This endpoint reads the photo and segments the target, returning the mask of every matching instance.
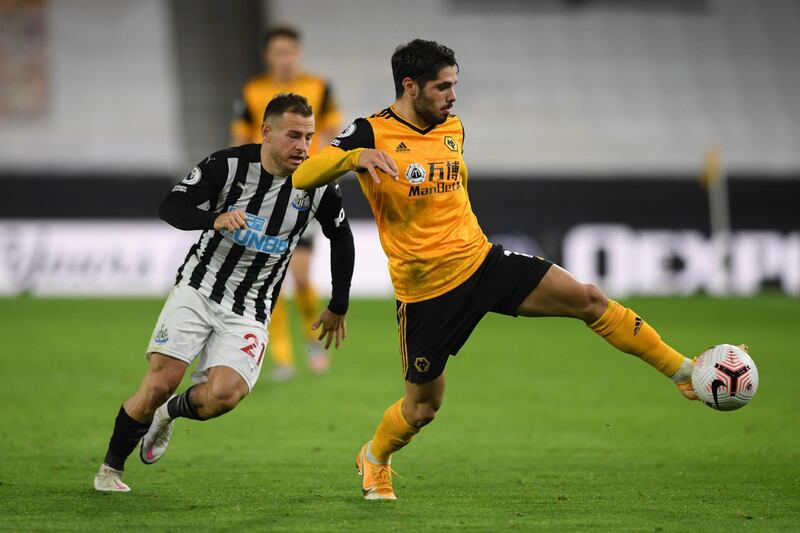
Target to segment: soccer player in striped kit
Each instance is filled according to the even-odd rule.
[[[314,110],[316,130],[309,152],[310,156],[336,136],[341,129],[343,118],[330,82],[321,76],[305,71],[302,66],[302,37],[297,29],[287,26],[276,26],[267,31],[263,39],[261,52],[266,71],[252,78],[243,86],[234,108],[234,119],[231,125],[231,145],[236,146],[250,142],[261,143],[261,114],[265,104],[277,93],[295,93],[305,97]],[[294,302],[301,320],[309,368],[315,373],[325,373],[330,367],[330,358],[311,328],[318,314],[319,298],[310,278],[310,271],[316,225],[312,223],[298,243],[288,268],[294,281]],[[270,341],[269,352],[275,365],[270,375],[273,381],[285,381],[293,378],[296,372],[294,350],[290,328],[290,314],[286,296],[282,294],[274,303],[269,329]]]
[[[121,479],[125,461],[141,440],[140,459],[150,465],[164,455],[176,417],[205,421],[233,410],[257,382],[268,339],[267,328],[273,303],[278,296],[292,253],[312,217],[317,219],[331,244],[332,298],[314,325],[328,348],[333,341],[337,348],[346,335],[345,321],[354,261],[353,237],[343,210],[340,191],[335,183],[306,191],[294,188],[291,174],[307,156],[315,126],[312,108],[304,97],[294,94],[278,94],[267,105],[263,115],[262,144],[249,144],[216,152],[197,165],[169,194],[160,207],[160,217],[180,230],[204,230],[179,269],[175,285],[156,324],[147,352],[149,367],[138,390],[120,406],[106,456],[93,482],[96,491],[127,492],[131,490]],[[171,396],[194,359],[199,360],[192,376],[196,384],[176,396]]]

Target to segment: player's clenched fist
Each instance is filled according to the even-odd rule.
[[[244,212],[240,210],[234,210],[236,211],[231,211],[220,214],[215,220],[214,225],[214,229],[218,231],[225,230],[230,231],[234,231],[238,229],[244,229],[247,227],[246,222],[246,216]]]
[[[367,169],[376,184],[381,182],[376,172],[376,169],[389,175],[397,181],[398,173],[397,165],[389,154],[383,150],[369,149],[364,149],[359,157],[359,167]]]

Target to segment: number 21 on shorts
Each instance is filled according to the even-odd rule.
[[[246,342],[250,342],[240,350],[256,361],[256,365],[260,366],[266,349],[266,344],[261,344],[255,334],[251,333],[246,333],[243,337]]]

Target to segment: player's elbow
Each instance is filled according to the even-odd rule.
[[[163,200],[159,206],[158,211],[158,215],[160,219],[172,225],[172,219],[171,214],[172,212],[171,207],[169,204],[169,198]]]
[[[333,231],[329,231],[326,237],[330,240],[332,249],[336,249],[348,251],[354,248],[354,238],[347,219],[344,219],[339,222],[339,226]]]
[[[176,209],[168,197],[160,204],[158,212],[160,219],[178,229],[186,229],[182,223],[180,217],[176,215]]]

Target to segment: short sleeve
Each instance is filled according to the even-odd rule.
[[[347,151],[359,148],[375,148],[374,133],[371,124],[366,119],[358,118],[344,129],[339,135],[330,142],[330,145],[341,149]]]

